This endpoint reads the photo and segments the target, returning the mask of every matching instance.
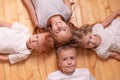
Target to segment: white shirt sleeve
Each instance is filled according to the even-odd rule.
[[[29,30],[27,27],[17,22],[16,22],[12,25],[12,29],[19,31],[23,31],[22,32],[25,30]]]
[[[98,24],[100,23],[96,24],[95,24],[92,29],[92,33],[94,34],[98,34],[102,32],[100,31],[103,31],[104,27],[103,28],[102,24]]]
[[[8,55],[10,63],[13,64],[21,61],[27,59],[31,52],[28,50],[27,51],[23,51],[19,53],[15,54],[9,54],[9,57]]]
[[[97,55],[100,57],[105,59],[109,57],[110,53],[108,50],[102,50],[100,51],[96,51]]]

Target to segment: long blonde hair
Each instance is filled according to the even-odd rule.
[[[70,45],[74,46],[75,47],[82,47],[81,43],[81,39],[85,36],[86,36],[87,33],[92,32],[92,27],[91,26],[93,25],[84,25],[86,26],[82,26],[74,31],[73,33],[73,37],[70,43]]]

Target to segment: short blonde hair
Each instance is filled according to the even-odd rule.
[[[68,44],[64,45],[63,45],[58,48],[56,52],[58,58],[59,58],[59,54],[63,51],[71,49],[77,54],[76,48]]]

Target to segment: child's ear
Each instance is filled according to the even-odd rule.
[[[59,59],[56,60],[58,69],[62,68],[61,67],[60,62],[59,64]]]

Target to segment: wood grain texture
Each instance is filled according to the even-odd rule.
[[[39,56],[37,52],[32,52],[32,53],[27,60],[21,62],[13,65],[9,64],[9,62],[4,62],[0,61],[0,80],[45,80],[47,75],[51,72],[55,71],[57,68],[58,70],[56,58],[55,51],[50,52],[52,53],[48,53],[51,55],[46,55],[44,54],[40,55]],[[72,6],[73,14],[70,21],[74,23],[76,27],[80,27],[82,25],[88,24],[92,24],[97,22],[101,22],[103,20],[113,12],[119,9],[120,9],[120,0],[69,0],[76,3]],[[94,51],[89,50],[77,49],[78,53],[78,58],[77,63],[78,61],[77,67],[84,68],[88,68],[91,73],[96,79],[97,80],[120,80],[120,61],[117,61],[113,59],[109,59],[105,60],[98,58]],[[23,4],[21,0],[0,0],[0,20],[2,21],[11,22],[9,23],[19,22],[21,23],[27,27],[32,31],[33,30],[32,26],[33,26],[27,11]]]

